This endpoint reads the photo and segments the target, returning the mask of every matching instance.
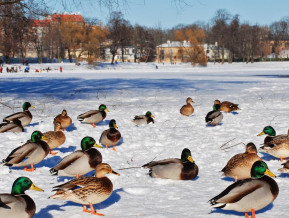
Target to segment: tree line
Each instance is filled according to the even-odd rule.
[[[142,61],[155,61],[159,58],[156,55],[156,46],[160,45],[168,40],[174,41],[181,41],[185,40],[191,42],[192,48],[180,50],[180,53],[184,53],[191,58],[192,63],[202,63],[206,62],[206,57],[200,45],[205,43],[214,45],[220,52],[220,58],[222,62],[246,61],[265,60],[269,54],[274,53],[277,58],[282,49],[288,49],[289,45],[289,18],[284,18],[267,26],[253,25],[246,23],[241,23],[238,15],[231,15],[227,10],[223,9],[216,11],[215,15],[209,23],[196,23],[189,25],[178,25],[170,29],[164,29],[160,26],[156,27],[148,27],[140,25],[132,25],[129,20],[126,20],[121,12],[110,11],[110,20],[104,25],[96,19],[85,18],[83,22],[75,22],[72,20],[63,20],[56,23],[34,23],[40,15],[49,14],[42,9],[38,9],[39,0],[21,1],[22,0],[6,1],[0,1],[0,51],[4,57],[7,63],[11,57],[18,57],[25,58],[29,49],[34,48],[37,54],[40,63],[43,57],[52,58],[64,58],[66,51],[70,60],[76,59],[76,63],[85,55],[89,63],[100,58],[104,55],[104,49],[108,49],[112,55],[111,63],[113,63],[115,56],[120,49],[122,62],[124,60],[125,48],[129,46],[134,48],[136,62],[138,58]],[[230,51],[228,60],[225,60],[224,49],[228,49]],[[140,51],[140,55],[136,54]]]

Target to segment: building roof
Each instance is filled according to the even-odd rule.
[[[53,14],[51,19],[53,23],[54,22],[59,22],[61,20],[65,21],[80,22],[84,22],[84,20],[82,16],[83,15],[69,14]]]
[[[80,23],[84,22],[84,17],[83,19],[82,15],[77,14],[54,14],[52,15],[46,16],[45,19],[41,20],[33,20],[33,26],[36,27],[44,27],[51,23],[61,22],[59,21],[61,20],[66,21],[77,22],[75,23]]]

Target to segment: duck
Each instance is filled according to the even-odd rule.
[[[58,115],[54,118],[54,120],[53,124],[57,123],[55,122],[60,122],[63,129],[64,130],[72,124],[72,120],[68,115],[66,110],[64,108],[62,112],[62,113]]]
[[[257,135],[258,136],[267,135],[264,140],[264,144],[266,144],[270,142],[274,139],[275,136],[276,138],[276,133],[275,129],[271,126],[266,126],[262,129],[264,130]]]
[[[24,129],[22,125],[20,120],[17,118],[15,118],[12,122],[6,123],[4,123],[0,124],[0,133],[9,132],[13,132],[17,133],[24,132]]]
[[[276,135],[276,133],[272,126],[266,126],[261,133],[260,133],[256,136],[262,136],[260,135],[268,134],[268,135],[264,140],[264,145],[260,147],[260,151],[267,153],[275,157],[280,158],[281,162],[285,159],[289,157],[289,131],[288,129],[288,134]]]
[[[186,99],[186,103],[188,104],[182,106],[180,110],[180,113],[184,116],[189,116],[193,114],[194,112],[194,107],[190,104],[195,102],[192,100],[193,99],[189,97]]]
[[[79,175],[83,175],[95,169],[97,165],[101,163],[102,161],[102,156],[100,152],[96,149],[92,147],[95,147],[102,148],[102,146],[98,145],[94,139],[95,138],[93,138],[89,136],[85,136],[81,141],[81,149],[83,150],[78,150],[66,156],[56,165],[51,169],[50,168],[50,173],[53,175],[62,176],[79,177]]]
[[[23,109],[23,111],[22,112],[18,112],[5,117],[3,120],[3,122],[13,122],[13,120],[17,118],[18,119],[20,120],[23,127],[24,127],[31,123],[33,117],[30,111],[29,110],[30,106],[32,108],[36,108],[28,102],[25,102],[22,107]]]
[[[12,186],[12,190],[10,194],[8,193],[1,193],[0,196],[0,217],[11,218],[19,217],[24,218],[32,218],[34,215],[36,210],[36,206],[34,201],[33,200],[29,195],[25,194],[25,191],[29,189],[32,190],[39,191],[43,191],[42,189],[34,185],[32,181],[27,177],[18,177],[14,182]]]
[[[280,165],[284,165],[282,166],[284,167],[277,170],[283,173],[289,173],[289,159],[288,161]]]
[[[177,180],[191,180],[195,178],[198,174],[198,167],[193,159],[191,155],[191,151],[187,148],[186,148],[182,150],[181,159],[175,158],[166,159],[157,161],[152,161],[142,166],[142,167],[151,169],[149,171],[149,175],[154,178],[170,179]]]
[[[150,111],[147,111],[145,115],[139,115],[135,116],[133,120],[131,121],[134,123],[138,126],[142,124],[148,124],[152,122],[153,123],[154,123],[154,119],[153,119],[154,117]]]
[[[117,124],[116,126],[116,122],[113,118],[109,123],[109,129],[103,131],[100,137],[99,142],[100,143],[106,146],[107,150],[108,148],[108,146],[113,146],[113,150],[115,150],[116,152],[115,145],[120,141],[121,137],[121,133],[115,128],[118,128]]]
[[[53,199],[60,199],[73,202],[78,203],[83,205],[83,212],[87,212],[94,215],[98,215],[103,216],[103,214],[97,213],[92,204],[97,204],[102,202],[108,198],[109,198],[112,193],[113,189],[113,185],[109,178],[105,175],[110,173],[112,174],[119,175],[117,172],[113,171],[110,165],[106,163],[101,163],[96,166],[95,171],[95,177],[91,177],[77,178],[72,180],[68,182],[54,187],[53,191],[57,192],[48,198]],[[88,209],[86,205],[90,205],[90,210]]]
[[[235,178],[235,182],[238,179],[242,179],[251,178],[251,170],[252,166],[256,161],[261,160],[262,160],[257,154],[257,149],[254,143],[251,142],[246,145],[246,149],[245,153],[240,153],[235,155],[228,161],[226,165],[222,170],[224,176]]]
[[[211,111],[206,115],[205,120],[207,124],[208,122],[209,126],[210,126],[214,124],[216,125],[220,124],[221,120],[222,122],[223,116],[222,112],[219,111],[220,107],[220,104],[214,104],[213,109],[213,111]]]
[[[221,101],[219,100],[215,100],[215,104],[220,104],[220,111],[225,111],[223,112],[227,113],[234,111],[239,110],[241,109],[237,106],[239,105],[228,101],[219,102]]]
[[[90,123],[95,129],[95,124],[99,123],[100,122],[106,118],[106,112],[109,112],[106,105],[102,104],[101,103],[98,110],[91,110],[77,116],[77,120],[78,120],[84,123]]]
[[[256,161],[253,165],[251,169],[251,178],[246,179],[237,181],[229,186],[222,192],[218,195],[211,199],[209,201],[212,207],[216,208],[220,208],[224,210],[232,210],[240,212],[245,212],[246,218],[248,218],[248,212],[252,211],[252,218],[255,218],[255,212],[265,207],[274,201],[278,195],[279,191],[279,187],[275,180],[270,177],[276,177],[268,168],[267,164],[263,161]]]
[[[33,171],[35,170],[34,165],[40,162],[49,154],[50,148],[48,144],[44,141],[42,140],[46,140],[46,139],[40,131],[34,131],[31,135],[31,140],[29,140],[24,144],[23,145],[16,148],[7,156],[7,158],[2,161],[3,164],[10,167],[20,167],[24,166],[24,170],[27,171]],[[30,164],[31,168],[29,169],[27,168]]]
[[[44,141],[49,145],[50,149],[50,154],[52,155],[56,155],[57,153],[58,152],[53,152],[52,149],[56,148],[65,143],[66,137],[62,130],[64,130],[63,129],[60,122],[56,121],[54,125],[54,131],[50,131],[43,133],[44,137],[48,138],[45,140]]]

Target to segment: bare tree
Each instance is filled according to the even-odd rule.
[[[218,45],[218,51],[220,46],[221,48],[222,63],[224,63],[224,54],[226,41],[228,34],[228,21],[230,20],[231,16],[227,10],[225,9],[218,9],[215,16],[213,19],[213,26],[211,31],[212,33],[212,38]]]

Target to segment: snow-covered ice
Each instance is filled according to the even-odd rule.
[[[84,64],[77,66],[70,64],[32,64],[30,73],[0,73],[0,103],[0,119],[14,112],[22,110],[22,105],[26,100],[36,107],[30,110],[33,115],[33,119],[30,125],[25,128],[25,133],[2,133],[0,139],[0,156],[2,161],[15,148],[23,144],[36,129],[45,132],[53,129],[53,118],[65,108],[74,124],[65,131],[67,141],[55,151],[60,152],[55,156],[48,155],[44,160],[35,166],[37,170],[33,172],[26,172],[21,168],[10,168],[0,165],[1,193],[10,193],[12,184],[18,176],[27,176],[39,187],[46,192],[25,191],[34,199],[37,208],[35,218],[57,218],[62,217],[81,218],[94,216],[82,212],[82,205],[67,201],[48,199],[53,193],[52,187],[69,180],[69,177],[50,176],[49,170],[63,157],[80,148],[80,141],[85,136],[92,136],[98,141],[103,130],[108,129],[109,119],[115,119],[123,138],[116,147],[117,151],[103,149],[99,149],[103,157],[103,162],[109,163],[121,176],[108,175],[114,185],[114,190],[109,199],[95,206],[97,211],[109,217],[207,217],[211,218],[224,217],[243,217],[244,213],[211,209],[208,200],[217,195],[233,182],[233,179],[223,178],[220,172],[230,158],[237,153],[244,152],[245,147],[242,143],[226,151],[221,150],[220,146],[230,140],[235,138],[230,144],[253,142],[259,148],[265,136],[256,137],[266,125],[272,125],[278,134],[287,134],[289,115],[289,62],[264,62],[258,63],[208,64],[208,67],[193,67],[189,64],[179,64],[175,65],[154,63],[142,64],[131,63],[93,67]],[[149,178],[147,169],[139,168],[123,169],[121,168],[139,167],[150,161],[180,156],[184,147],[191,149],[192,156],[199,168],[199,176],[191,181],[178,181]],[[277,171],[281,166],[280,160],[263,153],[258,153],[266,162],[272,172],[276,174],[280,192],[276,200],[271,204],[256,214],[257,217],[268,218],[276,216],[287,216],[289,211],[287,203],[289,191],[289,175]],[[211,110],[215,99],[238,103],[241,109],[238,113],[224,114],[222,125],[214,127],[208,127],[205,122],[205,115]],[[93,128],[88,124],[83,124],[76,120],[76,116],[91,109],[98,109],[99,104],[106,104],[109,110],[106,119]],[[131,121],[135,115],[145,114],[149,109],[155,117],[155,124],[137,127]],[[194,100],[195,113],[190,117],[184,117],[178,112],[188,96]],[[49,66],[53,71],[36,73],[34,69],[45,68]],[[63,73],[58,72],[60,65],[63,67]]]

